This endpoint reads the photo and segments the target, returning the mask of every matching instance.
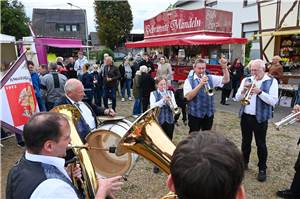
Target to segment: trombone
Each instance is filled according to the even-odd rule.
[[[248,88],[245,94],[245,97],[239,102],[243,105],[245,105],[245,106],[250,104],[250,100],[251,100],[252,93],[251,93],[253,88],[255,87],[256,81],[256,77],[254,77],[254,80],[251,85],[249,89]],[[251,81],[249,78],[248,81],[250,80]]]
[[[206,92],[208,96],[213,96],[214,95],[213,88],[211,88],[208,82],[204,85],[205,92]],[[201,78],[207,76],[205,74],[201,74]]]
[[[295,113],[292,113],[283,118],[279,121],[275,123],[274,124],[276,129],[279,130],[280,130],[281,127],[293,124],[294,123],[298,120],[297,117],[300,113],[300,111],[299,111]]]

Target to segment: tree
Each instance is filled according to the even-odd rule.
[[[133,20],[131,9],[130,5],[129,5],[128,1],[94,1],[95,13],[95,17],[96,27],[101,44],[102,43],[109,48],[114,49],[115,47],[124,37],[127,38],[133,26],[132,20]]]
[[[22,38],[24,36],[28,36],[30,33],[29,29],[26,23],[28,23],[29,19],[26,15],[24,9],[24,5],[16,0],[10,1],[12,0],[1,0],[1,33],[10,35],[15,36],[17,40]]]

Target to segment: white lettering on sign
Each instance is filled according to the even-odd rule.
[[[146,33],[147,35],[152,34],[159,32],[165,32],[169,31],[169,25],[167,24],[163,25],[159,25],[157,26],[151,25],[147,25],[145,28]]]
[[[191,17],[188,21],[184,21],[184,19],[175,19],[171,21],[170,20],[170,24],[160,25],[154,26],[156,25],[146,25],[145,30],[146,35],[149,35],[157,33],[169,32],[169,28],[172,32],[176,32],[181,31],[185,29],[197,28],[201,26],[201,20],[196,17],[192,18]]]
[[[200,27],[201,25],[201,20],[196,17],[192,18],[190,18],[189,21],[185,21],[182,19],[176,19],[171,21],[170,26],[171,30],[173,31],[187,29]]]

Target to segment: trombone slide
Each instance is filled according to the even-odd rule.
[[[274,124],[276,129],[279,130],[280,130],[281,127],[293,124],[294,123],[298,120],[297,117],[300,113],[300,111],[299,111],[295,113],[292,113],[283,118],[279,121],[275,123]]]

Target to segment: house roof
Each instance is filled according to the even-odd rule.
[[[75,9],[39,9],[35,8],[34,7],[32,16],[33,24],[38,23],[66,23],[70,24],[77,23],[85,23],[85,10]]]

